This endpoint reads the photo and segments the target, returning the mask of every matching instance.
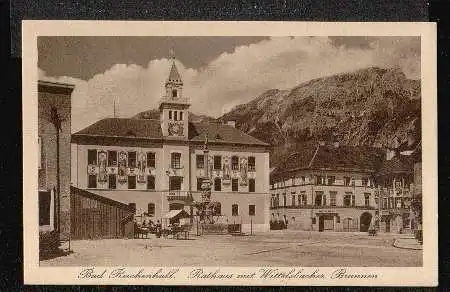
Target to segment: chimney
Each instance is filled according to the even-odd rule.
[[[232,120],[233,121],[227,121],[227,123],[226,124],[234,128],[236,127],[236,121]]]

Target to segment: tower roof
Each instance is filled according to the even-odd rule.
[[[181,83],[182,82],[181,77],[176,66],[175,62],[175,58],[173,58],[172,65],[169,75],[168,80],[168,82],[177,82]]]

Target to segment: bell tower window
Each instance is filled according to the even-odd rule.
[[[177,97],[177,90],[175,89],[173,90],[172,91],[172,97]]]

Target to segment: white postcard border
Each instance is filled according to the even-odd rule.
[[[408,23],[404,22],[374,23],[296,22],[173,22],[113,21],[49,21],[27,20],[22,22],[23,144],[23,212],[24,280],[26,284],[113,284],[126,285],[130,284],[177,285],[310,285],[381,286],[436,286],[438,277],[437,200],[437,123],[436,23]],[[37,55],[37,36],[166,36],[303,36],[421,36],[422,107],[423,199],[423,267],[400,267],[396,268],[378,267],[346,267],[348,273],[367,274],[377,274],[377,279],[295,279],[225,279],[193,279],[188,277],[190,271],[200,267],[164,267],[165,272],[174,268],[179,269],[174,279],[121,279],[104,277],[99,279],[86,279],[78,278],[80,271],[87,267],[39,267],[38,254],[38,232],[37,177],[36,173],[38,156],[37,125],[37,82],[38,78]],[[203,267],[203,270],[212,272],[218,269],[223,273],[237,274],[252,271],[257,272],[262,267]],[[291,267],[298,270],[304,269],[305,273],[318,269],[322,273],[329,275],[339,267]],[[95,267],[96,272],[105,269],[109,272],[119,267]],[[148,273],[157,271],[158,267],[141,267]],[[129,273],[137,272],[140,267],[126,267]],[[279,267],[286,272],[290,267]]]

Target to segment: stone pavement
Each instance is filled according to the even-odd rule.
[[[393,245],[394,247],[403,249],[422,250],[423,248],[423,246],[415,239],[413,235],[401,235],[401,237],[395,239]]]

